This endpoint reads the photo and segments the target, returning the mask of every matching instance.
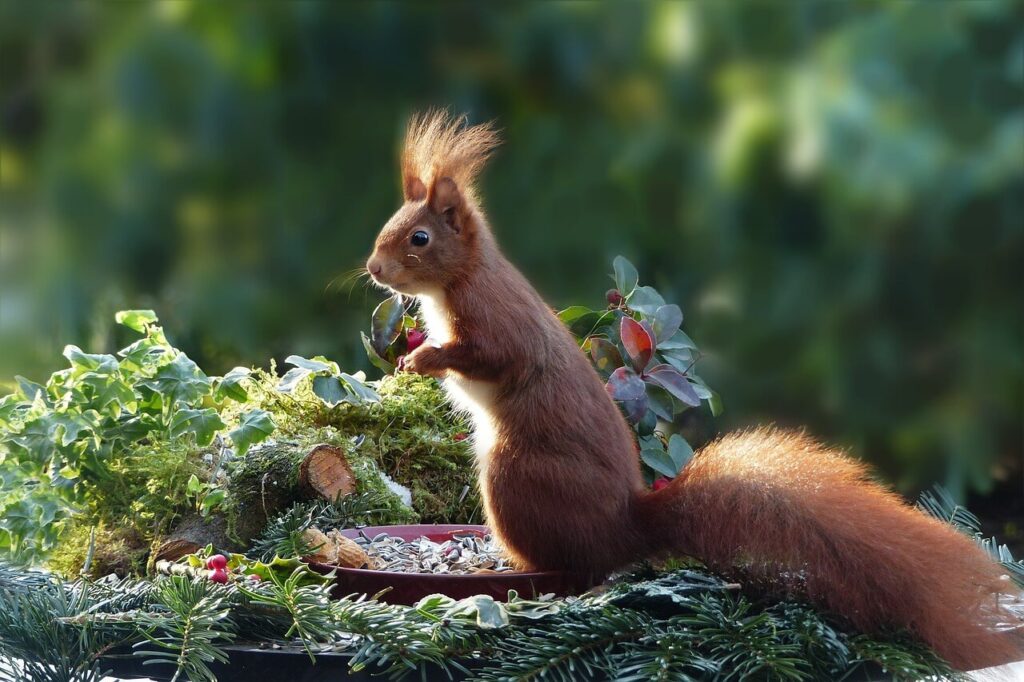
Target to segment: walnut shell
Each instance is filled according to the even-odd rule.
[[[341,567],[352,568],[360,568],[373,567],[370,558],[358,543],[344,536],[338,530],[332,530],[327,535],[334,544],[335,552],[335,560],[333,563]]]

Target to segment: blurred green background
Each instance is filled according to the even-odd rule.
[[[477,121],[497,118],[507,140],[483,180],[484,201],[506,251],[555,306],[601,303],[613,255],[629,256],[646,280],[684,308],[687,329],[705,351],[701,373],[725,397],[726,414],[703,425],[705,434],[765,421],[802,426],[869,459],[906,493],[942,480],[957,494],[996,493],[971,501],[1012,535],[1022,504],[1024,249],[1024,6],[1021,2],[976,0],[933,2],[340,3],[322,2],[243,3],[167,1],[150,3],[4,2],[0,19],[2,202],[0,206],[0,383],[20,374],[38,380],[64,364],[60,349],[68,342],[96,352],[119,348],[113,311],[131,307],[155,308],[172,339],[211,373],[288,356],[325,354],[350,369],[368,367],[357,336],[380,295],[336,278],[364,261],[376,232],[401,201],[395,163],[400,135],[409,113],[430,105],[450,106]]]

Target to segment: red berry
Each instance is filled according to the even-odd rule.
[[[210,569],[225,569],[227,565],[227,558],[221,554],[214,554],[207,559],[206,563],[206,567]]]
[[[468,436],[468,434],[464,432],[461,432],[454,435],[453,438],[454,441],[459,442],[465,440]]]
[[[209,579],[214,582],[222,584],[226,584],[228,581],[228,575],[225,569],[213,569],[209,575]]]
[[[654,481],[652,487],[654,491],[660,490],[666,487],[670,484],[670,479],[664,477],[660,477]]]
[[[618,290],[613,288],[614,289],[609,289],[606,293],[606,298],[609,304],[615,306],[619,306],[623,301],[623,296]]]
[[[426,336],[423,332],[416,329],[409,329],[406,334],[407,338],[407,353],[411,353],[422,344],[426,337]]]

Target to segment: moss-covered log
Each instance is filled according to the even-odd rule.
[[[207,545],[212,545],[218,550],[237,551],[242,549],[237,542],[231,539],[227,532],[227,519],[222,515],[216,514],[206,518],[194,514],[184,518],[169,536],[161,542],[152,555],[152,563],[163,560],[174,561],[181,557],[195,552]]]

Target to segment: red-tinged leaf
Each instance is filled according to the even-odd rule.
[[[626,417],[630,424],[635,425],[640,423],[648,413],[648,401],[646,393],[639,398],[631,400],[621,401],[619,404],[625,413]]]
[[[622,318],[620,329],[620,337],[634,368],[638,372],[642,372],[652,357],[654,348],[654,336],[640,323],[627,316]]]
[[[616,369],[623,366],[623,360],[616,345],[606,339],[596,337],[592,337],[589,342],[591,355],[598,370],[603,373],[610,373]]]
[[[695,407],[700,405],[700,399],[690,382],[675,368],[667,364],[659,364],[646,373],[645,378],[670,392],[675,397],[684,403]]]
[[[646,397],[645,385],[643,381],[637,374],[627,367],[620,367],[613,372],[606,385],[606,390],[613,399],[619,401],[627,401],[638,400]]]

